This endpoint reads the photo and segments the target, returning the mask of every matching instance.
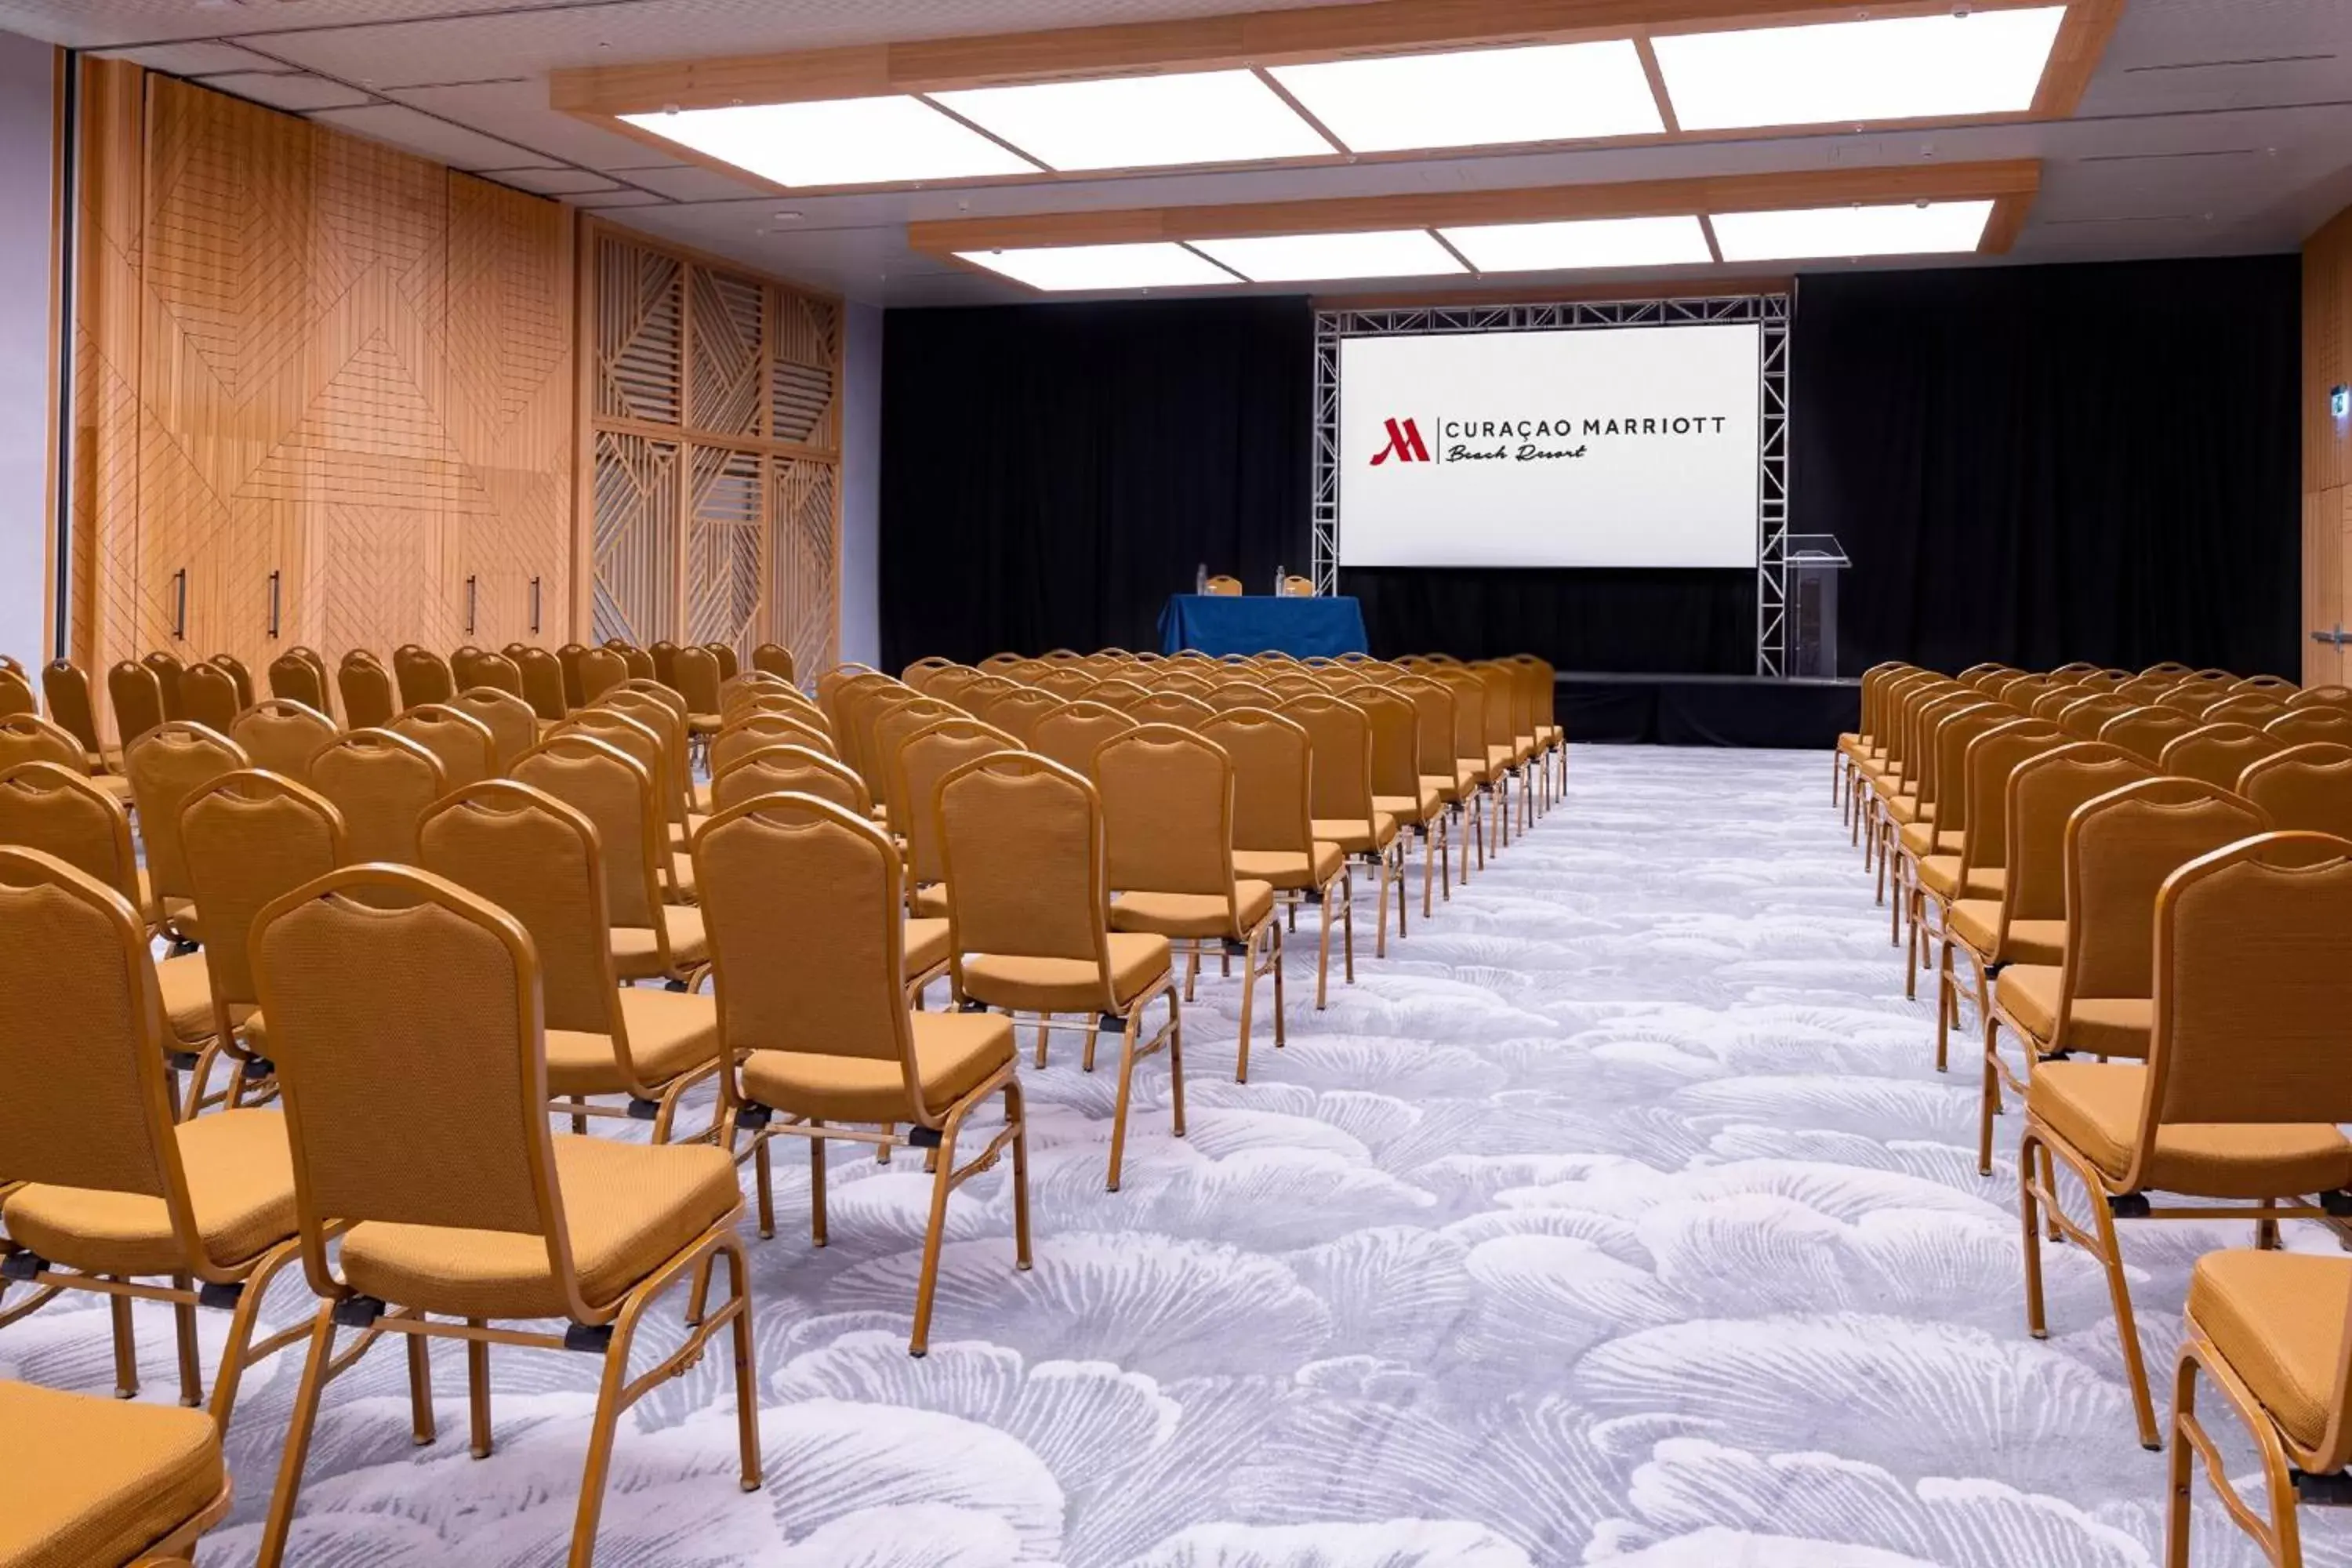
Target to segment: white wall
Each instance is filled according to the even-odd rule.
[[[882,309],[852,302],[845,306],[844,368],[842,584],[839,656],[844,661],[878,663],[878,524],[883,323]]]
[[[0,31],[0,365],[6,373],[0,376],[0,648],[35,670],[51,656],[44,638],[45,609],[54,589],[47,569],[50,337],[53,47]]]

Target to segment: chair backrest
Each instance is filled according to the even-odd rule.
[[[715,774],[733,754],[782,742],[804,746],[839,760],[835,739],[825,731],[814,710],[796,711],[752,710],[731,716],[709,748],[709,764]]]
[[[1092,779],[1095,750],[1111,737],[1136,729],[1137,721],[1118,710],[1093,700],[1074,700],[1040,718],[1032,729],[1030,749]]]
[[[1457,761],[1475,761],[1483,768],[1486,758],[1486,742],[1487,692],[1484,682],[1472,671],[1460,666],[1439,665],[1429,672],[1431,678],[1443,683],[1454,698],[1454,751]]]
[[[1093,773],[1104,824],[1108,883],[1112,889],[1222,897],[1234,909],[1233,830],[1234,772],[1231,761],[1216,743],[1192,731],[1164,724],[1136,727],[1105,740],[1093,756]]]
[[[2192,674],[2192,667],[2177,661],[2163,661],[2147,668],[2140,673],[2147,678],[2164,678],[2175,679]]]
[[[61,726],[27,711],[0,717],[0,767],[30,761],[49,761],[83,775],[92,772],[88,756],[78,739]]]
[[[711,655],[716,666],[718,683],[732,679],[740,672],[741,666],[737,648],[729,643],[714,641],[700,646]]]
[[[2204,724],[2167,742],[2158,761],[2165,773],[2202,779],[2231,789],[2250,763],[2286,748],[2285,742],[2246,724],[2222,722]]]
[[[247,755],[229,739],[204,726],[175,720],[149,731],[126,752],[124,767],[136,807],[152,889],[156,898],[194,898],[178,833],[180,808],[194,792],[218,775],[251,766]]]
[[[906,697],[875,704],[867,710],[867,742],[871,763],[868,791],[882,805],[892,831],[903,834],[906,813],[919,806],[916,803],[902,801],[895,793],[894,776],[896,753],[909,736],[942,720],[966,718],[964,711],[950,702],[909,692]]]
[[[2322,705],[2290,708],[2263,724],[2263,730],[2290,746],[2314,742],[2352,745],[2352,710]]]
[[[684,699],[691,714],[716,715],[719,710],[719,689],[722,675],[719,661],[715,653],[708,647],[685,647],[677,649],[673,658],[673,677],[670,683]]]
[[[417,855],[416,826],[424,810],[445,793],[445,773],[436,755],[408,737],[383,728],[346,731],[312,754],[307,783],[333,805],[342,818],[351,858],[354,863],[375,862],[414,865]]]
[[[978,718],[1014,735],[1026,745],[1031,742],[1036,724],[1047,715],[1058,710],[1066,703],[1051,692],[1030,685],[995,695],[976,710]]]
[[[660,743],[659,765],[654,775],[657,795],[667,821],[683,826],[692,805],[689,732],[683,702],[675,692],[634,679],[607,692],[593,707],[625,714],[654,733]]]
[[[502,654],[475,648],[453,655],[450,662],[454,686],[457,693],[482,689],[495,689],[522,699],[523,688],[520,669],[514,660]]]
[[[1216,683],[1202,699],[1213,709],[1219,711],[1244,707],[1271,708],[1279,701],[1277,695],[1264,686],[1252,681],[1238,679]]]
[[[1308,732],[1301,723],[1273,710],[1236,710],[1213,717],[1198,726],[1199,732],[1223,750],[1233,764],[1234,781],[1234,844],[1237,849],[1308,855],[1312,850],[1314,747]]]
[[[2055,717],[2061,727],[2078,739],[2097,739],[2101,729],[2108,720],[2132,710],[2135,705],[2123,698],[2104,691],[2093,690],[2086,695],[2078,695],[2065,704]]]
[[[873,804],[863,780],[836,759],[802,745],[775,742],[738,754],[712,775],[711,795],[714,814],[759,796],[775,794],[802,794],[830,801],[861,817],[870,817]]]
[[[539,1237],[567,1316],[593,1321],[572,1270],[546,1112],[548,1094],[539,963],[520,921],[445,879],[409,868],[362,866],[337,870],[274,902],[262,915],[254,940],[257,970],[286,1110],[305,1262],[315,1290],[337,1294],[326,1251],[331,1225],[372,1221]]]
[[[670,767],[662,738],[643,712],[624,712],[599,703],[577,710],[551,735],[587,735],[601,741],[628,756],[640,767],[654,788],[656,815],[660,821],[669,822],[675,815],[667,808],[665,786]]]
[[[551,1029],[617,1037],[626,1048],[610,942],[602,851],[594,826],[585,815],[545,792],[509,779],[494,779],[457,789],[427,807],[418,826],[420,868],[458,885],[513,916],[530,934],[540,963],[546,1026]]]
[[[2012,921],[2063,920],[2067,916],[2064,848],[2068,822],[2080,805],[2113,790],[2153,776],[2145,760],[2106,742],[2075,741],[2055,746],[2021,760],[2010,773],[2004,800],[2007,842],[2000,921],[2004,932]]]
[[[1368,720],[1371,738],[1370,781],[1374,797],[1400,797],[1418,802],[1420,785],[1418,712],[1411,697],[1381,686],[1358,681],[1334,694],[1361,710]]]
[[[1204,590],[1209,595],[1223,596],[1241,596],[1244,592],[1243,584],[1238,578],[1226,574],[1218,574],[1208,577]]]
[[[1454,692],[1444,682],[1419,674],[1408,674],[1391,679],[1385,689],[1412,703],[1415,713],[1416,739],[1416,767],[1421,776],[1451,782],[1455,778],[1458,764],[1454,749]]]
[[[609,647],[583,648],[575,660],[580,690],[576,695],[567,690],[567,697],[574,708],[595,700],[631,676],[629,663],[622,655]]]
[[[502,687],[478,686],[458,692],[446,706],[478,721],[492,738],[492,775],[503,773],[516,757],[538,742],[539,718],[530,703],[519,695]],[[453,787],[463,787],[453,779]]]
[[[39,714],[41,705],[29,679],[16,668],[0,668],[0,718],[20,714]]]
[[[753,668],[777,675],[788,683],[796,681],[795,663],[792,651],[782,645],[772,642],[762,642],[755,647],[752,654]]]
[[[257,1004],[247,945],[255,919],[270,901],[346,862],[349,851],[341,816],[330,802],[301,784],[262,770],[240,770],[216,777],[189,795],[180,814],[178,831],[204,923],[204,950],[218,1036],[228,1040],[241,1011]]]
[[[2067,922],[2064,964],[2068,989],[2076,996],[2142,998],[2152,994],[2152,930],[2158,889],[2175,868],[2235,840],[2270,830],[2274,824],[2259,805],[2221,787],[2189,778],[2158,776],[2120,786],[2078,806],[2067,822],[2063,851]]]
[[[58,659],[42,668],[43,692],[50,719],[72,733],[89,754],[95,758],[102,752],[86,673],[68,660]]]
[[[755,1050],[782,1051],[804,1058],[896,1063],[905,1089],[905,1107],[897,1119],[936,1126],[921,1089],[905,993],[902,870],[897,850],[878,827],[830,802],[788,792],[749,800],[716,815],[696,836],[693,851],[711,956],[724,1062]],[[779,888],[823,888],[823,898],[778,898]]]
[[[2151,677],[2144,675],[2118,683],[2110,689],[2112,694],[2124,699],[2137,706],[2158,706],[2161,698],[2179,684],[2178,679],[2168,677]]]
[[[2062,665],[2050,672],[2053,677],[2072,679],[2095,671],[2099,667],[2093,662],[2077,660]]]
[[[345,721],[352,729],[383,729],[400,709],[389,672],[373,658],[355,652],[345,656],[338,667],[336,683],[341,697]]]
[[[140,662],[156,676],[163,716],[167,721],[181,719],[184,715],[179,682],[184,667],[178,658],[167,651],[154,650],[146,655]]]
[[[338,733],[335,723],[324,714],[295,700],[273,697],[237,714],[229,730],[229,737],[245,751],[254,766],[301,782],[307,781],[311,756]]]
[[[541,790],[580,812],[595,826],[604,873],[607,914],[614,926],[662,931],[660,881],[664,830],[651,775],[642,762],[614,746],[603,735],[582,731],[559,731],[520,757],[510,772],[515,780]]]
[[[666,684],[675,684],[675,658],[679,646],[667,638],[658,638],[647,649],[654,662],[654,679]]]
[[[2030,757],[2067,742],[2065,733],[2048,721],[2020,717],[1983,731],[1969,742],[1962,760],[1966,834],[1962,847],[1963,870],[2005,867],[2007,863],[2008,784],[2012,770]]]
[[[2352,709],[2352,687],[2337,684],[2328,684],[2303,689],[2285,698],[2287,707],[2295,710],[2315,707]]]
[[[606,640],[604,647],[622,660],[628,679],[657,679],[655,663],[649,651],[626,640],[614,638]]]
[[[110,667],[107,676],[109,700],[115,721],[118,742],[126,752],[132,743],[165,721],[160,678],[146,665],[123,659]]]
[[[499,773],[496,736],[481,720],[442,700],[414,705],[394,717],[384,728],[413,741],[433,753],[442,765],[444,791],[475,783]]]
[[[587,647],[574,640],[559,646],[554,654],[562,677],[566,708],[576,707],[587,700],[583,689],[582,662],[588,651]]]
[[[1198,668],[1171,661],[1152,676],[1150,686],[1154,691],[1177,693],[1202,700],[1220,678],[1216,676],[1214,665]]]
[[[2206,706],[2202,715],[2205,723],[2230,721],[2261,727],[2290,711],[2274,695],[2265,691],[2245,691],[2228,695]]]
[[[54,857],[118,893],[147,918],[152,918],[139,886],[137,861],[127,812],[114,796],[90,781],[81,769],[42,760],[0,765],[0,843],[33,848]]]
[[[2037,694],[2028,710],[2033,717],[2057,721],[2067,707],[2090,693],[2089,689],[2069,679],[2065,683],[2053,685]]]
[[[1957,686],[1922,707],[1915,716],[1909,754],[1915,760],[1909,771],[1916,784],[1916,802],[1923,808],[1933,804],[1938,810],[1937,827],[1944,826],[1940,816],[1942,796],[1946,792],[1942,787],[1940,734],[1953,718],[1986,706],[2003,707],[1966,686]]]
[[[909,804],[903,825],[908,874],[918,884],[942,881],[947,874],[940,834],[938,795],[940,781],[966,763],[987,756],[1021,750],[1015,739],[972,718],[960,717],[938,721],[902,742],[894,762],[893,788],[898,798]]]
[[[2250,763],[2232,786],[2236,793],[2263,808],[2278,829],[2321,832],[2352,838],[2352,746],[2335,742],[2315,742],[2294,744]]]
[[[1140,699],[1125,702],[1122,710],[1139,723],[1170,723],[1198,730],[1217,712],[1200,698],[1178,690],[1154,689]]]
[[[1970,803],[1967,783],[1966,759],[1968,749],[1977,737],[2017,720],[2014,710],[1979,693],[1976,704],[1959,709],[1948,715],[1937,728],[1934,738],[1936,778],[1939,781],[1936,799],[1937,814],[1934,825],[1939,837],[1946,832],[1963,833],[1968,829]],[[1998,805],[2002,798],[1997,795],[1992,799]]]
[[[237,656],[224,652],[210,656],[206,662],[226,672],[230,677],[237,695],[237,703],[240,710],[252,706],[257,695],[250,670]]]
[[[1089,694],[1097,679],[1087,668],[1076,664],[1056,665],[1037,674],[1030,684],[1066,701],[1075,700]]]
[[[959,668],[954,661],[939,654],[918,658],[902,668],[899,679],[918,690],[927,690],[929,681],[943,671]]]
[[[1152,695],[1151,689],[1121,674],[1099,679],[1090,695],[1090,700],[1132,714],[1133,705],[1147,700]]]
[[[457,689],[448,663],[436,653],[412,643],[397,648],[393,656],[393,671],[402,708],[409,710],[426,703],[446,703]]]
[[[2261,673],[2239,679],[2231,683],[2231,689],[2238,691],[2254,691],[2269,693],[2283,700],[2291,696],[2298,689],[2297,683],[2284,677],[2267,673]]]
[[[183,717],[225,734],[229,731],[243,705],[238,702],[234,679],[226,670],[206,661],[190,665],[180,674],[179,684]]]
[[[1372,744],[1370,721],[1362,709],[1328,693],[1315,692],[1288,699],[1277,711],[1307,730],[1312,746],[1311,785],[1314,817],[1319,818],[1369,823],[1372,813]]]
[[[2177,709],[2157,706],[2143,706],[2110,719],[2101,725],[2097,738],[2132,752],[2152,763],[2158,763],[2168,742],[2199,727],[2196,718]]]
[[[1097,963],[1108,983],[1108,882],[1102,814],[1094,787],[1082,777],[1044,757],[1013,751],[966,760],[940,779],[937,796],[957,988],[961,993],[965,953],[1081,960]]]
[[[309,660],[289,650],[270,661],[266,670],[272,698],[299,702],[316,711],[328,712],[329,692],[318,671]],[[350,696],[349,679],[339,675],[339,681],[344,685],[347,709]],[[347,655],[342,664],[346,669],[355,661],[355,656]],[[380,672],[382,668],[371,659],[366,662]],[[352,722],[359,723],[362,721],[355,715]]]
[[[10,1001],[0,1012],[0,1069],[10,1088],[0,1099],[0,1148],[5,1148],[5,1179],[163,1198],[174,1235],[197,1236],[178,1151],[165,1076],[163,1017],[143,919],[115,889],[60,859],[23,846],[0,846],[0,984]],[[60,1021],[70,1023],[70,1039],[59,1038]]]
[[[517,668],[521,684],[521,694],[540,720],[560,721],[569,711],[562,665],[555,656],[541,647],[523,647],[509,654]]]

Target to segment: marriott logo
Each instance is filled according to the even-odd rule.
[[[1402,462],[1427,462],[1432,460],[1415,420],[1409,417],[1401,421],[1392,417],[1383,421],[1390,443],[1371,458],[1371,466],[1380,466],[1393,458]]]

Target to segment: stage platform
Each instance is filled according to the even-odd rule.
[[[1856,728],[1859,708],[1859,681],[1706,675],[1648,675],[1565,671],[1557,676],[1556,712],[1570,743],[1602,742],[1825,750],[1833,746],[1840,732]]]

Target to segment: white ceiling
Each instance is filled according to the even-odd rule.
[[[908,219],[1317,197],[2027,156],[2044,160],[2044,185],[2009,262],[2241,254],[2289,249],[2352,199],[2352,0],[2131,0],[2077,114],[2070,121],[1861,135],[1732,134],[1709,142],[1345,166],[1129,175],[957,190],[780,198],[548,108],[549,69],[1286,7],[1328,0],[0,0],[0,28],[131,58],[585,207],[625,208],[631,225],[868,302],[902,306],[1035,300],[1025,289],[907,248]]]

